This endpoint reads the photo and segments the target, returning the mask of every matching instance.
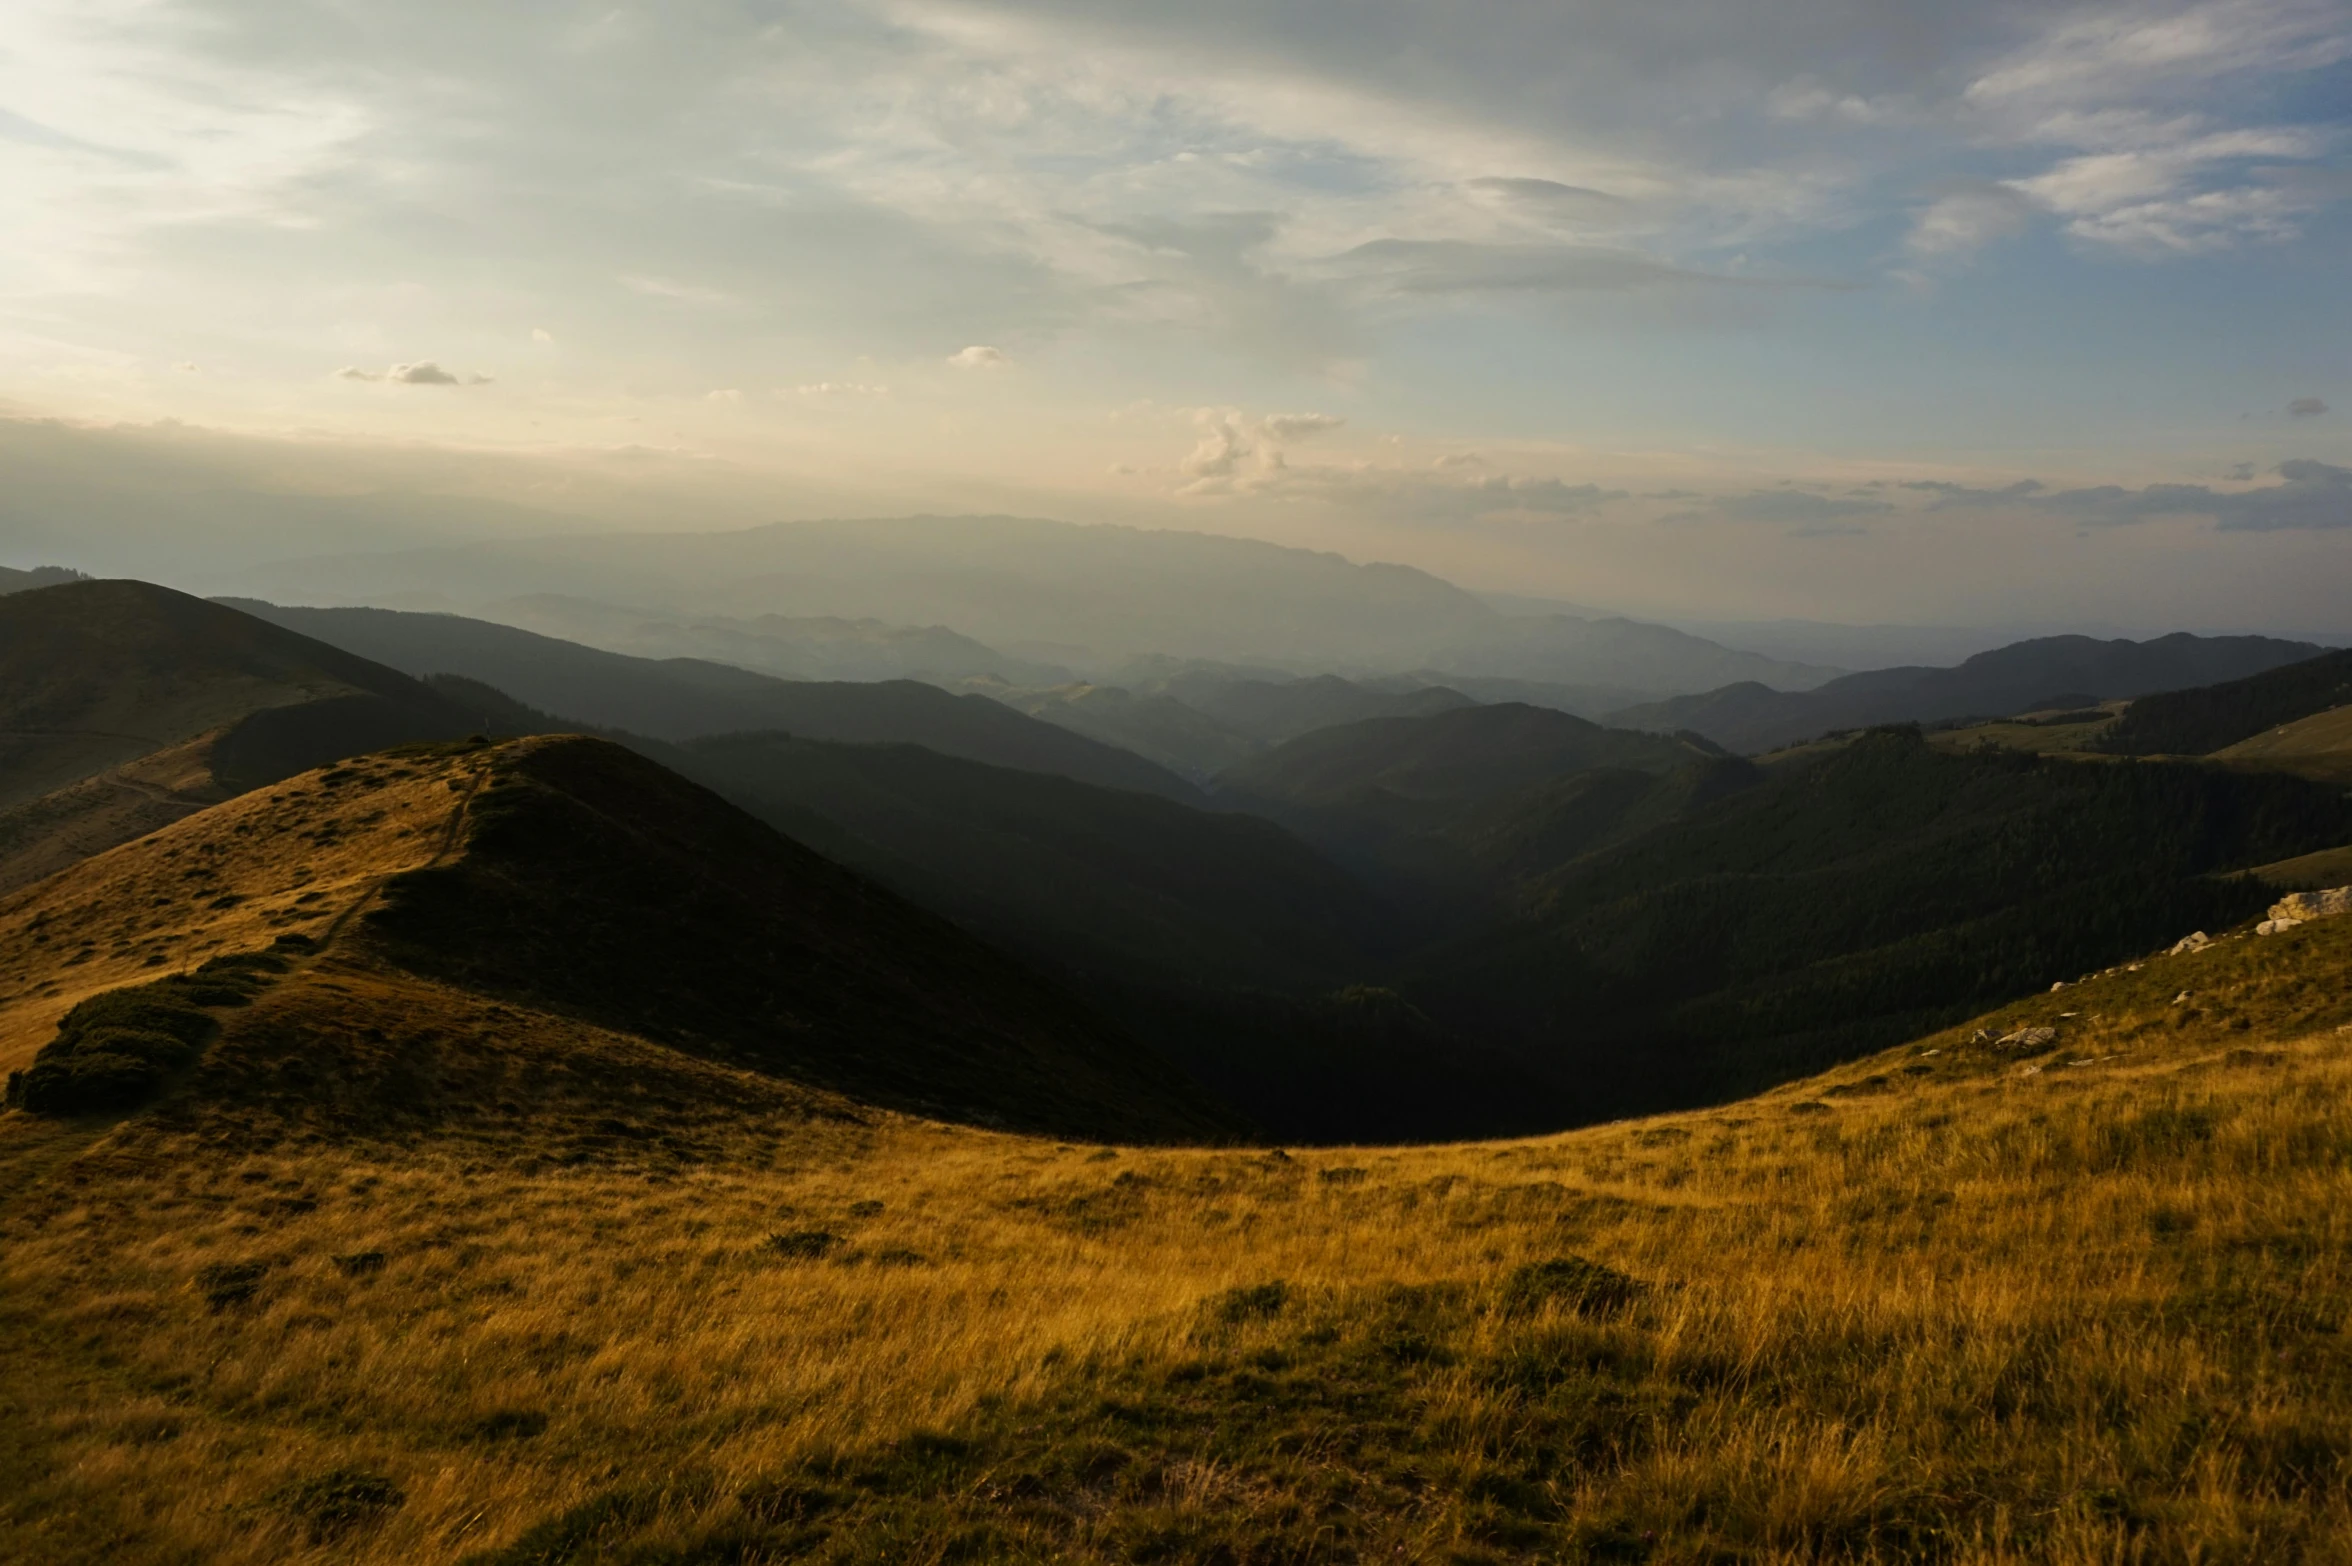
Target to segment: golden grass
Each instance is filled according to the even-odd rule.
[[[1659,1285],[1636,1319],[1606,1327],[1474,1311],[1423,1385],[1425,1427],[1466,1462],[1509,1452],[1527,1408],[1476,1371],[1527,1343],[1584,1330],[1599,1351],[1649,1355],[1682,1398],[1631,1456],[1570,1467],[1546,1505],[1661,1532],[1662,1559],[1912,1559],[1888,1518],[1957,1519],[1933,1553],[1962,1563],[2342,1559],[2352,1556],[2346,1242],[2352,1222],[2352,919],[2140,965],[2004,1010],[1989,1027],[2056,1026],[2057,1048],[2028,1056],[1950,1033],[1738,1105],[1515,1142],[1310,1152],[1085,1149],[881,1115],[811,1119],[765,1103],[716,1144],[665,1150],[620,1139],[588,1154],[547,1122],[355,1138],[296,1121],[274,1142],[231,1116],[161,1115],[98,1132],[0,1118],[0,1322],[10,1369],[0,1393],[0,1554],[20,1561],[451,1562],[616,1489],[696,1476],[643,1525],[649,1541],[692,1541],[748,1487],[815,1459],[985,1417],[992,1398],[1047,1407],[1088,1375],[1153,1375],[1199,1354],[1203,1306],[1231,1288],[1281,1279],[1311,1312],[1426,1283],[1487,1291],[1517,1265],[1574,1251]],[[316,1541],[281,1502],[291,1487],[343,1469],[385,1475],[407,1499],[362,1530]],[[1156,1481],[1172,1516],[1228,1517],[1268,1503],[1250,1473],[1187,1457]],[[1435,1507],[1380,1534],[1382,1560],[1553,1558],[1467,1537]],[[478,1037],[447,1026],[447,1054],[624,1050],[484,1005]],[[264,1265],[250,1302],[209,1306],[201,1279],[219,1265]],[[792,1261],[764,1242],[803,1229],[841,1236],[833,1255]],[[300,977],[365,999],[370,977],[327,962]],[[382,1269],[353,1275],[335,1260],[371,1253]]]
[[[441,849],[480,759],[460,752],[401,756],[394,753],[353,768],[329,768],[238,797],[93,858],[63,874],[0,897],[0,1074],[26,1066],[70,1006],[92,994],[183,970],[219,952],[263,948],[279,933],[320,932],[391,874],[428,863]],[[168,770],[157,775],[161,786],[178,776]]]

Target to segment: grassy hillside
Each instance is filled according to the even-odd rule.
[[[2240,1563],[2336,1560],[2352,1550],[2352,1141],[2352,919],[2125,968],[1741,1105],[1522,1141],[1276,1156],[1262,1151],[1102,1150],[939,1125],[743,1083],[736,1111],[593,1029],[487,1005],[436,1012],[432,1071],[485,1102],[480,1116],[374,1125],[302,1118],[299,1077],[399,1025],[391,977],[323,970],[298,996],[355,1024],[329,1047],[249,1057],[282,1095],[101,1125],[0,1115],[1,1554],[41,1562],[688,1563],[773,1561],[1851,1561]],[[251,1006],[258,1032],[295,1030],[284,985]]]
[[[2171,690],[2135,701],[2109,736],[2105,748],[2121,754],[2201,755],[2215,752],[2281,726],[2352,703],[2352,651],[2336,651],[2250,677],[2196,689]]]
[[[239,600],[252,613],[418,675],[452,674],[483,682],[534,708],[572,722],[676,741],[714,734],[774,729],[812,739],[920,744],[943,754],[1176,798],[1197,799],[1197,792],[1180,778],[1143,758],[1034,719],[979,695],[958,696],[910,679],[866,683],[789,681],[698,659],[648,659],[607,652],[508,626],[456,616],[358,608],[290,608]]]
[[[1401,985],[1436,1015],[1571,1064],[1599,1113],[1740,1091],[1929,1029],[2003,997],[2029,993],[2200,926],[2221,926],[2256,913],[2271,895],[2262,885],[2213,877],[2352,839],[2352,805],[2338,788],[2194,765],[2088,763],[2002,751],[1942,753],[1911,730],[1887,730],[1774,774],[1771,780],[1526,884],[1519,923],[1470,935],[1425,959],[1420,979]]]
[[[341,650],[181,593],[139,582],[78,580],[7,595],[0,603],[0,890],[22,884],[247,788],[345,756],[407,741],[460,737],[484,722],[474,705]]]
[[[568,1019],[680,1056],[931,1113],[1071,1133],[1213,1135],[1230,1124],[1140,1046],[1060,991],[949,925],[781,837],[712,795],[614,744],[563,738],[387,753],[238,798],[0,902],[22,1019],[0,1046],[0,1066],[24,1069],[47,1028],[92,994],[259,944],[305,953],[326,942],[336,963],[415,992],[413,1023],[365,1038],[360,1053],[393,1058],[434,1053],[433,1012],[451,1006]],[[421,1080],[379,1082],[387,1110],[442,1100],[428,1069]],[[332,1011],[333,972],[308,970],[299,990]],[[205,1072],[236,1054],[210,1051]]]
[[[2346,704],[2268,730],[2214,752],[2212,758],[2220,763],[2288,772],[2321,780],[2352,782],[2352,689],[2346,690]]]

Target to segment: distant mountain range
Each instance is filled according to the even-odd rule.
[[[2204,637],[2178,633],[2142,642],[2063,636],[2030,640],[1976,655],[1952,668],[1890,668],[1843,676],[1808,692],[1782,691],[1751,682],[1625,709],[1611,715],[1611,723],[1660,732],[1692,731],[1736,752],[1756,753],[1831,732],[1877,724],[1997,716],[2126,698],[2237,679],[2310,658],[2323,650],[2312,644],[2256,636]]]
[[[1418,569],[1215,535],[996,517],[910,517],[778,524],[735,532],[574,536],[284,562],[251,572],[269,600],[320,603],[442,602],[477,613],[536,616],[532,623],[642,653],[714,655],[724,636],[808,646],[793,622],[870,620],[907,628],[948,628],[966,643],[936,648],[950,674],[976,641],[1002,655],[1000,667],[974,671],[1032,684],[1016,665],[1055,665],[1095,680],[1138,655],[1269,663],[1295,673],[1387,673],[1417,668],[1663,695],[1749,679],[1796,689],[1838,672],[1735,651],[1669,628],[1614,618],[1505,615],[1478,597]],[[549,596],[606,607],[568,620],[550,618]]]
[[[857,1097],[1074,1129],[1140,1112],[1156,1059],[1241,1116],[1284,1136],[1344,1141],[1532,1128],[1707,1098],[1813,1068],[2261,907],[2277,878],[2318,872],[2352,837],[2341,780],[2342,654],[2181,697],[2150,696],[2139,731],[2102,716],[2061,725],[2077,755],[2032,754],[2049,725],[2002,724],[2002,742],[1870,728],[1751,762],[1698,735],[1613,728],[1532,703],[1479,703],[1448,687],[1138,662],[1134,688],[1080,688],[1061,702],[1196,724],[1237,753],[1198,786],[1145,759],[983,697],[912,682],[786,681],[708,660],[636,658],[463,617],[370,610],[240,610],[132,582],[73,582],[0,598],[0,868],[23,885],[313,764],[376,751],[271,804],[322,865],[359,844],[406,876],[419,846],[333,802],[350,779],[406,788],[433,742],[498,754],[465,861],[391,899],[377,955],[420,977]],[[1067,997],[1020,1004],[961,1076],[932,998],[909,1012],[795,975],[760,942],[798,916],[752,884],[815,885],[786,861],[811,849],[876,898],[901,897],[978,939],[906,937],[943,964],[990,963],[989,994]],[[2295,649],[2174,637],[2154,643],[2031,643],[1962,665],[1971,701],[2030,706],[2163,675],[2204,677]],[[137,900],[121,904],[91,974],[168,962],[193,939]],[[393,871],[351,866],[345,880],[271,893],[269,928],[312,929],[331,887]],[[2235,739],[2196,761],[2101,762],[2083,744],[2123,749],[2192,734]],[[798,996],[823,1013],[800,1065],[759,1054]],[[906,1061],[857,1055],[858,1016],[916,1029]],[[610,745],[508,751],[494,738],[575,730]],[[998,1046],[1034,1025],[1061,1039],[1033,1070]],[[1878,682],[1910,712],[1951,692],[1923,678]],[[201,905],[202,923],[243,916],[233,887]],[[776,848],[695,786],[802,846]],[[2072,674],[2087,692],[2036,684]]]

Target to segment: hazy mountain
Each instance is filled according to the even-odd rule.
[[[1669,627],[1624,619],[1547,615],[1496,617],[1468,633],[1441,641],[1408,666],[1555,684],[1620,687],[1657,692],[1696,691],[1738,681],[1756,681],[1791,690],[1807,689],[1837,677],[1840,669],[1782,661],[1732,649]]]
[[[1178,798],[1197,799],[1194,788],[1164,768],[973,694],[959,696],[913,680],[865,683],[788,681],[700,659],[646,659],[606,652],[519,629],[458,616],[356,608],[289,608],[233,599],[248,612],[416,673],[454,673],[478,680],[557,718],[671,740],[739,731],[777,730],[817,739],[921,744],[944,754]]]
[[[1891,668],[1845,676],[1811,691],[1791,693],[1746,683],[1613,713],[1610,722],[1660,732],[1691,730],[1735,751],[1755,753],[1841,729],[1889,723],[2004,715],[2232,680],[2311,657],[2317,647],[2265,637],[2208,638],[2179,633],[2142,642],[2067,636],[2034,639],[1976,655],[1953,668]]]
[[[2122,754],[2205,754],[2251,740],[2269,731],[2352,703],[2352,651],[2337,651],[2293,661],[2250,676],[2144,696],[2130,705],[2100,748]]]
[[[700,658],[799,680],[875,681],[913,677],[941,684],[989,675],[1027,684],[1067,681],[1070,671],[1009,655],[941,626],[914,627],[832,617],[681,618],[541,594],[484,605],[480,617],[594,647],[651,658]]]
[[[0,887],[20,884],[238,792],[341,757],[413,740],[461,737],[485,721],[477,707],[376,663],[218,605],[141,582],[78,580],[0,597]]]
[[[1432,643],[1495,617],[1478,599],[1424,572],[1235,538],[1001,517],[905,518],[788,523],[724,533],[573,537],[292,562],[259,573],[276,597],[301,596],[360,603],[393,592],[443,591],[476,603],[550,593],[685,616],[873,618],[901,624],[945,625],[990,645],[1068,643],[1107,657],[1152,652],[1186,656],[1390,662],[1392,647]]]
[[[673,622],[734,622],[733,631],[755,635],[764,618],[875,620],[898,626],[945,627],[1014,659],[1063,665],[1098,682],[1133,686],[1123,666],[1140,655],[1270,664],[1289,673],[1383,673],[1427,669],[1664,695],[1750,678],[1798,689],[1835,672],[1739,652],[1669,628],[1622,619],[1510,615],[1422,570],[1216,535],[995,517],[910,517],[786,523],[728,533],[576,536],[283,562],[254,573],[267,598],[378,604],[431,595],[475,608],[550,595],[621,607]]]
[[[963,688],[989,697],[1039,719],[1135,753],[1199,782],[1263,749],[1261,742],[1168,695],[1137,693],[1120,686],[1077,683],[1027,690],[993,678],[966,682]]]
[[[1378,718],[1421,718],[1477,704],[1459,691],[1433,686],[1395,692],[1329,675],[1281,681],[1230,678],[1195,670],[1169,679],[1151,688],[1266,746],[1278,745],[1316,730]]]

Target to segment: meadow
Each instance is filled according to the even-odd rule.
[[[24,1562],[1119,1561],[2286,1561],[2352,1554],[2352,1353],[2343,1341],[2352,1186],[2352,920],[2127,967],[1815,1079],[1725,1107],[1503,1143],[1309,1150],[1090,1147],[939,1124],[743,1084],[745,1112],[669,1127],[604,1078],[527,1115],[370,1135],[242,1102],[107,1122],[0,1121],[1,1553]],[[325,963],[315,981],[362,993],[368,975]]]

